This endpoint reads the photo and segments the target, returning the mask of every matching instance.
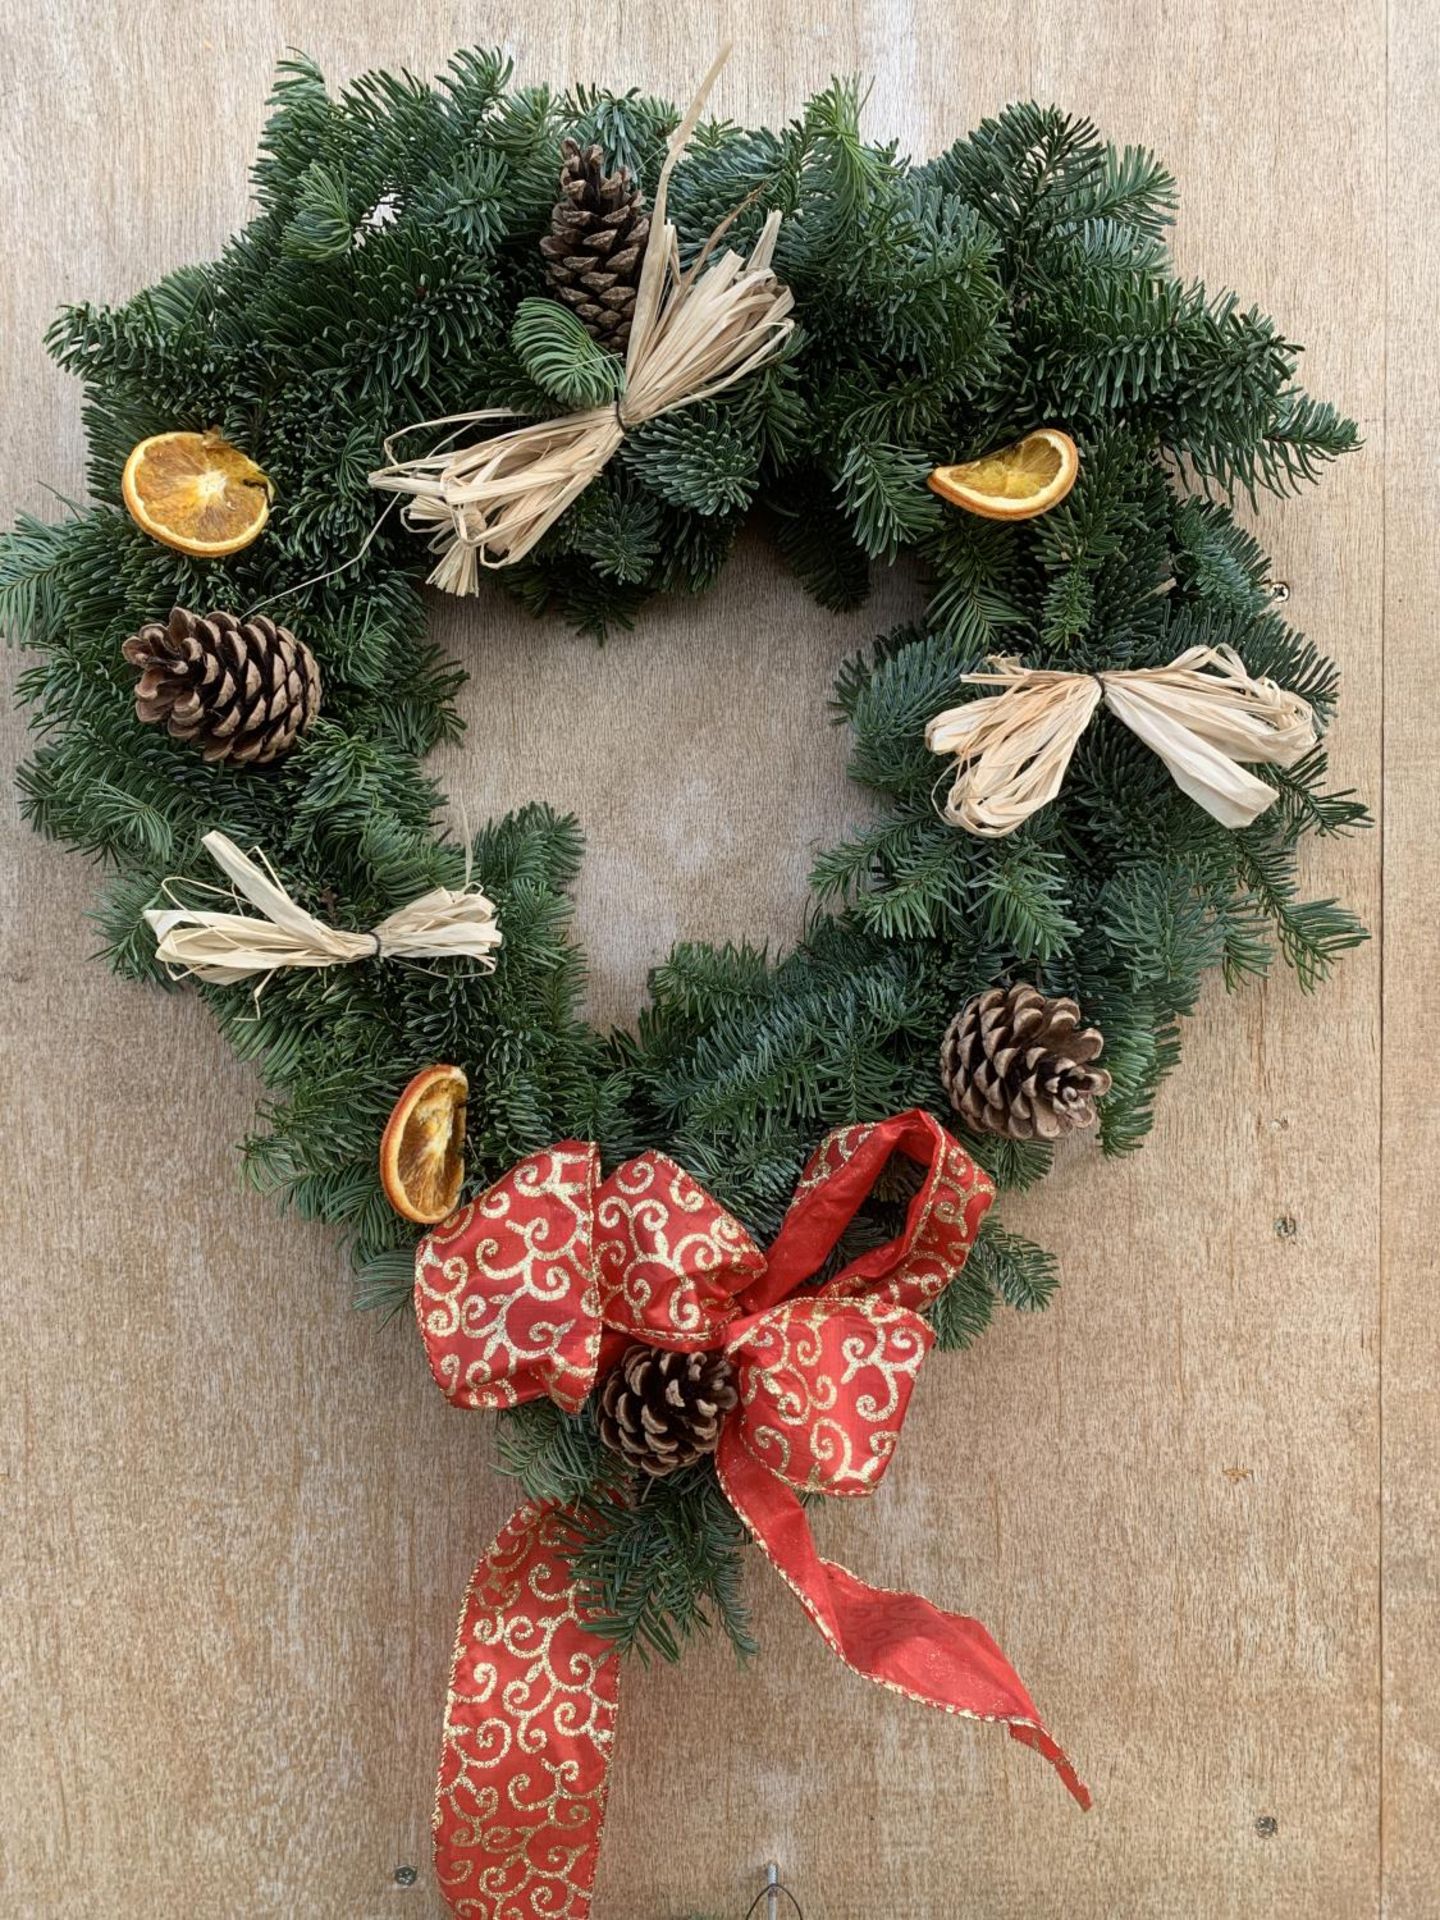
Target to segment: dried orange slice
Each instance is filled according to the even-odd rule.
[[[460,1068],[440,1063],[423,1070],[410,1081],[394,1106],[381,1139],[379,1159],[381,1183],[389,1203],[405,1218],[428,1225],[444,1219],[455,1208],[464,1178],[464,1146],[468,1079]]]
[[[1079,470],[1078,449],[1069,435],[1059,429],[1045,428],[1031,432],[1018,442],[966,463],[934,469],[928,477],[929,487],[945,500],[979,516],[997,520],[1016,521],[1036,517],[1062,501],[1074,486]]]
[[[254,541],[267,523],[270,495],[269,482],[259,467],[244,453],[214,432],[164,432],[140,442],[128,457],[122,477],[122,497],[133,519],[157,541],[195,557],[220,557],[240,550]]]

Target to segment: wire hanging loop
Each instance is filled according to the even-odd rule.
[[[437,556],[430,583],[458,595],[477,591],[481,569],[499,569],[522,560],[607,464],[631,430],[667,412],[714,396],[775,358],[794,329],[792,292],[773,274],[771,264],[782,217],[770,212],[747,259],[730,249],[711,257],[743,205],[713,229],[689,268],[682,271],[677,230],[666,214],[670,178],[731,49],[727,43],[706,76],[674,134],[658,181],[628,346],[623,399],[546,422],[534,422],[463,448],[400,460],[395,447],[405,434],[446,426],[454,434],[472,425],[513,417],[513,409],[493,408],[412,424],[386,439],[387,464],[369,475],[371,487],[407,496],[401,516]]]
[[[778,1920],[780,1897],[784,1898],[792,1909],[796,1920],[804,1920],[804,1914],[797,1897],[780,1881],[778,1865],[771,1863],[766,1868],[766,1884],[755,1897],[742,1920],[753,1920],[764,1902],[765,1920]]]

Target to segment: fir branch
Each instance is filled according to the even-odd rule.
[[[295,194],[294,211],[284,227],[281,244],[284,253],[296,259],[317,262],[334,259],[348,251],[354,240],[355,224],[350,205],[349,190],[343,166],[316,160],[307,167]]]
[[[1352,913],[1333,899],[1300,901],[1293,871],[1293,854],[1287,840],[1273,838],[1273,828],[1256,827],[1241,833],[1238,867],[1259,910],[1273,923],[1283,954],[1294,969],[1301,986],[1309,991],[1328,978],[1337,957],[1363,943],[1368,934]]]
[[[677,1661],[688,1641],[719,1626],[742,1659],[757,1651],[744,1594],[741,1551],[746,1539],[741,1523],[720,1489],[709,1459],[667,1478],[646,1480],[632,1504],[598,1503],[582,1512],[572,1565],[584,1604],[594,1612],[587,1625],[614,1643],[620,1652]]]
[[[546,1399],[511,1410],[498,1423],[498,1454],[502,1469],[517,1480],[527,1501],[555,1501],[565,1504],[592,1499],[598,1491],[619,1494],[627,1482],[624,1463],[601,1443],[590,1404],[578,1414],[568,1414]]]
[[[981,1226],[964,1267],[926,1311],[940,1349],[967,1348],[989,1324],[997,1301],[1021,1311],[1036,1311],[1045,1307],[1058,1282],[1056,1257],[1023,1238],[1005,1231],[988,1216]]]
[[[511,329],[512,344],[526,373],[565,409],[578,410],[612,404],[624,390],[624,362],[600,346],[570,310],[555,300],[534,298],[519,303]]]
[[[859,546],[869,558],[893,559],[903,545],[913,544],[940,524],[939,500],[924,485],[929,463],[894,447],[871,444],[851,447],[842,463],[836,485]]]
[[[668,504],[706,516],[747,508],[755,492],[759,471],[759,449],[746,438],[738,411],[715,402],[700,403],[648,422],[627,439],[622,456],[627,470],[643,485]]]

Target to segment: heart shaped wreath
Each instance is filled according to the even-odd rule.
[[[778,133],[704,121],[637,93],[512,89],[505,60],[462,53],[437,88],[377,73],[333,100],[309,63],[284,67],[254,177],[259,212],[215,264],[179,271],[119,309],[65,311],[49,345],[85,381],[93,505],[54,526],[24,519],[0,548],[0,618],[37,657],[20,684],[42,741],[20,778],[33,824],[105,861],[107,956],[129,978],[191,977],[270,1095],[244,1156],[252,1180],[347,1234],[368,1305],[414,1297],[436,1380],[456,1404],[501,1410],[500,1453],[525,1497],[468,1592],[446,1726],[436,1833],[443,1886],[460,1913],[587,1912],[616,1706],[616,1656],[638,1646],[670,1656],[712,1619],[749,1647],[737,1556],[753,1535],[843,1660],[914,1698],[1006,1724],[1078,1783],[985,1629],[819,1559],[798,1495],[869,1492],[885,1469],[925,1350],[969,1343],[997,1304],[1042,1306],[1055,1280],[1051,1257],[983,1218],[994,1191],[1040,1178],[1058,1133],[1096,1120],[1104,1152],[1138,1146],[1207,969],[1234,984],[1282,953],[1308,987],[1363,933],[1339,905],[1296,898],[1297,843],[1362,823],[1355,799],[1325,790],[1333,669],[1279,615],[1265,557],[1226,500],[1294,487],[1357,443],[1353,425],[1292,385],[1295,351],[1262,315],[1176,279],[1163,246],[1175,195],[1163,166],[1052,110],[1018,105],[920,167],[862,139],[857,88],[837,82]],[[889,811],[816,862],[811,928],[790,955],[687,944],[658,968],[636,1033],[601,1036],[579,1016],[582,961],[564,926],[581,844],[575,822],[530,804],[460,846],[438,829],[424,753],[455,730],[460,670],[427,643],[420,575],[468,592],[483,578],[594,635],[630,623],[650,593],[705,590],[752,509],[823,605],[858,604],[873,565],[911,555],[932,587],[926,616],[841,671],[836,700],[855,737],[853,771]],[[431,1062],[468,1093],[468,1162],[449,1156],[458,1209],[421,1240],[386,1198],[376,1148],[398,1090]],[[237,891],[218,905],[203,880],[203,844]],[[431,449],[401,457],[395,434],[430,422]],[[406,502],[375,522],[375,485]]]

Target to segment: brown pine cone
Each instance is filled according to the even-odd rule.
[[[170,735],[202,745],[205,760],[263,764],[287,752],[320,710],[320,673],[311,650],[286,629],[260,614],[243,622],[223,610],[201,617],[177,606],[166,624],[148,623],[123,643],[124,658],[142,672],[136,690],[136,710],[141,721],[166,725]]]
[[[597,1410],[598,1429],[603,1442],[639,1470],[656,1477],[666,1476],[715,1450],[724,1418],[739,1401],[731,1364],[723,1353],[680,1353],[637,1344],[628,1349],[600,1386]]]
[[[567,138],[562,145],[564,160],[560,177],[560,197],[552,212],[551,233],[539,242],[554,292],[575,312],[589,332],[603,345],[623,354],[628,344],[644,252],[651,224],[640,190],[631,186],[627,169],[605,177],[601,147],[594,145],[583,151],[574,139]]]
[[[1049,999],[1031,984],[1018,983],[1008,988],[994,987],[974,997],[953,1020],[942,1041],[939,1071],[952,1105],[972,1131],[988,1131],[1016,1140],[1052,1140],[1070,1130],[1092,1127],[1098,1118],[1093,1102],[1111,1089],[1111,1075],[1091,1065],[1103,1049],[1103,1037],[1097,1028],[1081,1028],[1077,1002],[1067,998]]]

